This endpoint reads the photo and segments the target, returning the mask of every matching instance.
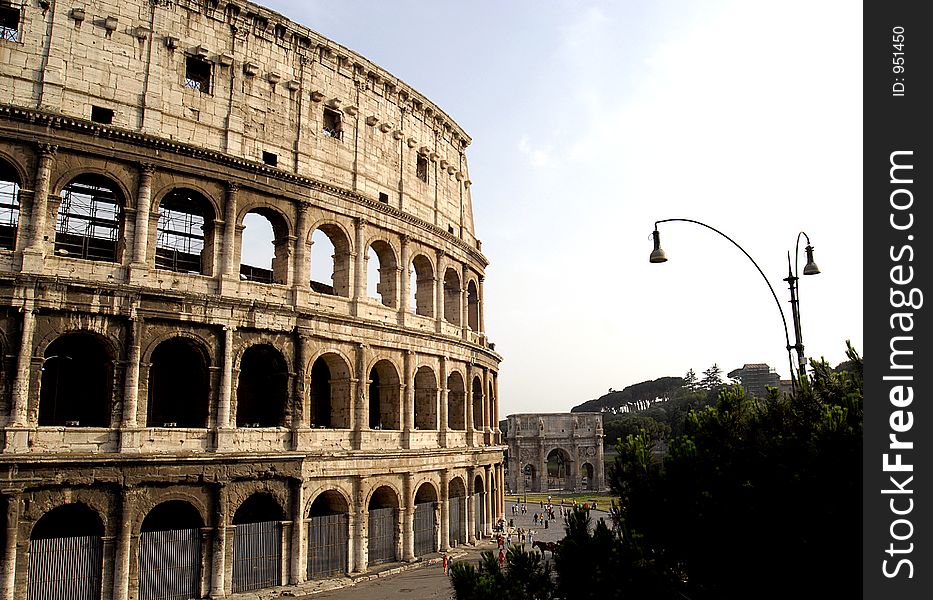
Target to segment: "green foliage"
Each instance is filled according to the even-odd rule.
[[[635,408],[643,408],[660,399],[665,400],[674,396],[682,387],[683,379],[678,377],[662,377],[657,379],[630,385],[619,391],[610,388],[610,392],[596,399],[588,401],[571,409],[571,412],[596,412],[628,406]]]
[[[552,600],[554,592],[550,567],[542,564],[540,554],[533,552],[526,552],[519,546],[512,546],[505,555],[505,568],[500,568],[496,556],[488,551],[482,553],[480,561],[477,567],[467,562],[455,562],[451,568],[451,581],[457,600]]]
[[[812,362],[812,378],[802,381],[798,394],[780,397],[774,392],[767,401],[746,398],[740,386],[726,387],[719,392],[716,404],[689,412],[682,434],[671,439],[664,462],[651,462],[648,434],[631,435],[618,444],[619,455],[610,474],[612,487],[620,497],[619,517],[646,553],[670,573],[683,572],[687,582],[686,595],[692,599],[777,598],[805,592],[806,597],[858,597],[860,553],[862,414],[861,360],[850,346],[849,356],[856,368],[836,373],[824,362]]]

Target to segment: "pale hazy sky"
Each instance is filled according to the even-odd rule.
[[[690,223],[661,224],[662,241],[670,262],[650,266],[651,233],[655,220],[678,217],[703,221],[731,236],[760,264],[784,306],[793,339],[786,283],[787,259],[801,229],[809,233],[822,274],[801,281],[801,314],[807,354],[842,362],[847,338],[862,351],[862,3],[820,0],[769,3],[741,1],[425,0],[263,0],[262,4],[369,58],[434,101],[474,138],[468,151],[477,234],[491,263],[486,277],[486,329],[504,358],[500,373],[501,413],[560,411],[632,383],[719,365],[725,373],[746,363],[766,362],[788,378],[784,333],[777,305],[760,275],[742,253],[718,235]]]

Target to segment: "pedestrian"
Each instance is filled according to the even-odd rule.
[[[534,549],[534,536],[535,532],[533,529],[528,531],[528,542]]]
[[[538,513],[534,513],[533,518],[533,522],[536,526],[538,522]]]
[[[444,576],[448,575],[449,559],[449,555],[445,552],[443,556],[443,566]]]
[[[546,520],[544,525],[546,530],[547,529],[549,528],[549,521]]]
[[[512,533],[510,530],[507,535],[506,542],[507,546],[511,546],[512,544]]]
[[[500,548],[498,555],[498,562],[500,569],[504,567],[505,559],[505,555],[504,550]]]

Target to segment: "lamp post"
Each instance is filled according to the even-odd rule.
[[[812,275],[819,274],[820,270],[813,258],[813,248],[806,232],[800,231],[797,237],[795,249],[795,258],[792,271],[791,268],[790,253],[787,254],[788,262],[788,277],[783,280],[788,283],[790,293],[795,337],[794,347],[798,358],[798,373],[806,373],[806,361],[802,337],[799,304],[798,276],[799,256],[799,250],[801,235],[805,238],[807,244],[805,248],[807,260],[803,273],[805,275]]]
[[[796,350],[798,358],[798,376],[806,373],[800,325],[799,306],[797,288],[796,265],[793,273],[790,269],[790,259],[788,254],[789,274],[787,280],[791,293],[791,304],[796,340],[795,345],[791,344],[785,315],[782,306],[772,285],[757,263],[742,246],[726,234],[711,226],[696,220],[680,218],[674,218],[656,221],[652,233],[654,248],[648,260],[652,263],[662,263],[668,260],[666,254],[660,245],[660,234],[658,230],[658,224],[669,222],[686,222],[702,226],[718,234],[726,239],[736,247],[750,260],[764,280],[779,310],[785,335],[785,346],[787,351],[792,387],[796,392],[796,378],[794,372],[794,364],[792,350]],[[801,231],[797,239],[798,251],[801,234],[808,240],[806,250],[808,262],[804,269],[804,275],[818,274],[820,272],[813,259],[813,250],[808,235]]]

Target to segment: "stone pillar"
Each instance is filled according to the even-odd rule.
[[[469,340],[469,334],[470,330],[469,323],[468,281],[469,267],[466,263],[463,263],[461,268],[460,295],[460,323],[463,341]]]
[[[474,370],[474,365],[471,363],[466,363],[466,369],[465,396],[464,401],[465,415],[464,419],[466,435],[466,442],[467,446],[475,446],[475,441],[474,433],[475,425],[473,421],[474,417],[473,404],[473,385],[472,385]]]
[[[402,525],[402,560],[407,562],[411,561],[415,558],[414,545],[414,516],[415,508],[413,484],[413,475],[410,471],[404,474],[403,487],[403,503],[402,508],[403,512]]]
[[[476,524],[475,505],[475,470],[471,468],[467,470],[466,493],[466,543],[471,544],[476,544],[475,526]]]
[[[448,426],[449,421],[448,412],[448,401],[447,374],[447,357],[442,355],[439,359],[439,379],[438,383],[439,395],[439,445],[443,448],[447,448]]]
[[[21,497],[21,491],[14,491],[7,495],[7,502],[5,514],[5,524],[6,534],[3,555],[0,587],[2,600],[15,600],[16,565]]]
[[[288,581],[290,585],[296,585],[304,582],[306,578],[307,568],[306,540],[307,524],[304,513],[305,496],[302,478],[295,478],[291,480],[292,504],[291,518],[293,523],[291,534],[290,565]]]
[[[444,278],[445,266],[444,261],[445,255],[442,249],[437,249],[436,254],[435,289],[435,304],[436,332],[440,334],[443,330],[443,324],[445,319],[444,292]]]
[[[351,570],[356,573],[361,573],[366,571],[368,564],[367,550],[368,522],[368,509],[363,498],[362,477],[356,476],[354,480],[354,496],[356,500],[356,505],[350,507],[350,521],[352,552]]]
[[[30,386],[30,379],[33,348],[33,338],[35,327],[35,303],[32,297],[26,297],[22,310],[23,318],[19,351],[17,357],[17,370],[15,376],[13,388],[11,413],[9,422],[12,427],[26,427]]]
[[[310,290],[310,243],[309,236],[310,225],[309,204],[300,202],[297,206],[297,227],[294,246],[294,272],[291,278],[294,291],[294,304],[302,304],[305,300],[305,296]]]
[[[485,335],[484,304],[484,282],[485,278],[484,275],[479,275],[478,280],[478,324],[479,330],[478,332],[484,341]]]
[[[141,356],[140,339],[142,323],[140,318],[133,316],[130,321],[128,329],[128,346],[124,388],[123,407],[120,435],[120,452],[138,452],[140,447],[138,424],[138,394]]]
[[[493,382],[493,412],[494,434],[493,443],[497,444],[501,443],[501,433],[499,427],[500,418],[499,415],[499,401],[498,378],[498,374],[495,371],[491,374]]]
[[[224,483],[216,486],[215,501],[216,505],[214,513],[216,520],[214,529],[213,550],[211,565],[211,586],[210,599],[226,598],[226,558],[227,550],[228,492]]]
[[[450,549],[449,515],[449,481],[450,477],[447,469],[440,472],[440,490],[439,494],[440,514],[440,534],[439,547],[440,551],[446,551]]]
[[[235,326],[227,326],[222,329],[224,334],[223,349],[223,361],[217,411],[216,426],[217,432],[216,449],[223,449],[228,446],[229,438],[232,434],[231,417],[232,390],[233,384],[233,353]]]
[[[294,391],[294,397],[295,413],[292,424],[294,429],[308,429],[310,422],[310,388],[308,384],[309,370],[308,360],[311,356],[310,339],[308,335],[298,334],[296,348],[296,371]]]
[[[492,435],[492,429],[495,424],[492,419],[493,409],[492,405],[494,401],[490,392],[490,373],[488,368],[483,367],[483,372],[482,383],[484,395],[484,417],[483,426],[485,439],[484,440],[485,444],[495,443],[495,439]]]
[[[401,243],[400,256],[400,282],[399,314],[398,324],[405,327],[407,317],[410,310],[410,291],[411,287],[410,266],[410,238],[406,235],[402,235],[400,239]]]
[[[362,343],[357,346],[355,371],[356,387],[352,400],[351,411],[352,445],[354,449],[361,449],[363,445],[363,430],[368,428],[369,424],[368,382],[369,378],[366,371],[367,357],[367,345]]]
[[[135,491],[123,487],[121,491],[120,504],[120,519],[117,525],[113,587],[113,600],[127,600],[129,596],[129,579],[132,544],[132,521],[135,505]]]
[[[237,208],[238,194],[240,187],[237,183],[228,183],[224,209],[224,224],[221,269],[221,291],[236,290],[239,278],[235,262],[236,252]]]
[[[484,465],[484,523],[483,534],[487,536],[491,536],[492,532],[491,524],[494,519],[494,496],[493,492],[496,487],[494,483],[494,473],[491,465]]]
[[[38,148],[38,159],[34,183],[34,200],[33,205],[30,209],[30,229],[28,245],[23,250],[23,258],[22,271],[30,273],[38,273],[42,271],[44,264],[44,259],[49,235],[46,230],[51,173],[58,146],[41,143]]]
[[[140,165],[138,186],[137,191],[133,255],[131,267],[143,270],[147,269],[148,265],[147,259],[152,185],[152,178],[156,168],[153,164],[144,163]]]
[[[352,297],[353,299],[354,315],[359,314],[359,304],[365,296],[365,290],[367,274],[366,270],[368,249],[365,245],[365,238],[367,225],[367,221],[363,218],[357,218],[355,221],[355,243],[354,280]]]
[[[415,375],[414,368],[416,357],[413,351],[409,350],[404,352],[404,363],[403,367],[404,371],[404,382],[402,386],[402,413],[403,421],[402,425],[403,433],[403,446],[406,450],[411,448],[411,436],[414,429],[415,397],[415,392],[414,379]]]

